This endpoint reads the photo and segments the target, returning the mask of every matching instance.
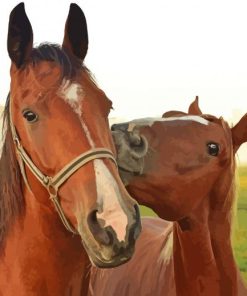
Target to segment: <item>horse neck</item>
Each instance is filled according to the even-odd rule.
[[[89,259],[83,247],[79,236],[75,236],[67,231],[64,227],[54,209],[48,205],[49,199],[47,195],[47,205],[40,204],[30,192],[26,190],[24,195],[26,206],[24,217],[17,219],[6,241],[5,256],[4,260],[6,265],[8,265],[10,270],[13,263],[11,260],[15,254],[19,254],[17,262],[21,263],[18,267],[18,278],[26,277],[28,287],[22,282],[14,284],[21,286],[24,292],[32,286],[39,286],[46,287],[40,293],[34,295],[68,295],[86,295],[88,287],[88,276],[90,265]],[[13,274],[13,279],[17,275]],[[47,194],[42,191],[41,194]]]
[[[224,199],[215,195],[206,197],[197,209],[188,218],[174,223],[173,229],[174,241],[174,247],[173,251],[174,261],[174,270],[177,295],[192,295],[218,295],[233,296],[237,295],[237,270],[232,251],[230,233],[231,235],[231,219],[229,219],[230,211],[230,201],[233,196],[228,196],[229,204],[223,211],[221,206],[221,211],[212,207],[211,202],[213,198]],[[227,194],[233,195],[233,187]]]

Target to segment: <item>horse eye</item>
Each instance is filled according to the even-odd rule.
[[[38,119],[38,115],[33,112],[30,110],[24,110],[22,114],[23,114],[23,116],[27,121],[32,123],[37,121]]]
[[[215,143],[208,143],[207,146],[208,154],[212,156],[217,156],[219,152],[219,145]]]

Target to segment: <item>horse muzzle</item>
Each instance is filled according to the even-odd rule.
[[[136,203],[134,206],[134,212],[130,218],[127,225],[124,240],[120,241],[114,229],[110,226],[104,227],[97,216],[97,212],[93,211],[89,214],[86,222],[87,226],[81,224],[81,229],[84,229],[84,231],[79,231],[82,238],[82,242],[93,264],[98,267],[105,268],[109,268],[118,266],[130,260],[134,252],[135,248],[135,243],[141,231],[141,222],[139,209]],[[85,229],[90,232],[85,235]]]
[[[128,180],[131,176],[136,175],[140,175],[143,173],[145,161],[145,157],[148,152],[148,146],[149,148],[148,142],[144,135],[140,135],[139,130],[134,130],[128,131],[128,123],[123,124],[115,124],[111,127],[113,139],[116,147],[117,153],[117,162],[119,169],[120,176],[125,185],[128,184]]]

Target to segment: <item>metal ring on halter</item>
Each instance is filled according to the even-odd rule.
[[[47,189],[50,195],[50,197],[53,196],[57,196],[57,190],[54,185],[50,184],[47,186]]]

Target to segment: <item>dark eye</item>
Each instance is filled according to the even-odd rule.
[[[217,156],[219,152],[219,145],[215,143],[208,143],[207,146],[208,154],[212,156]]]
[[[27,121],[32,123],[37,121],[38,119],[38,115],[33,112],[30,110],[25,110],[22,112],[23,116]]]

